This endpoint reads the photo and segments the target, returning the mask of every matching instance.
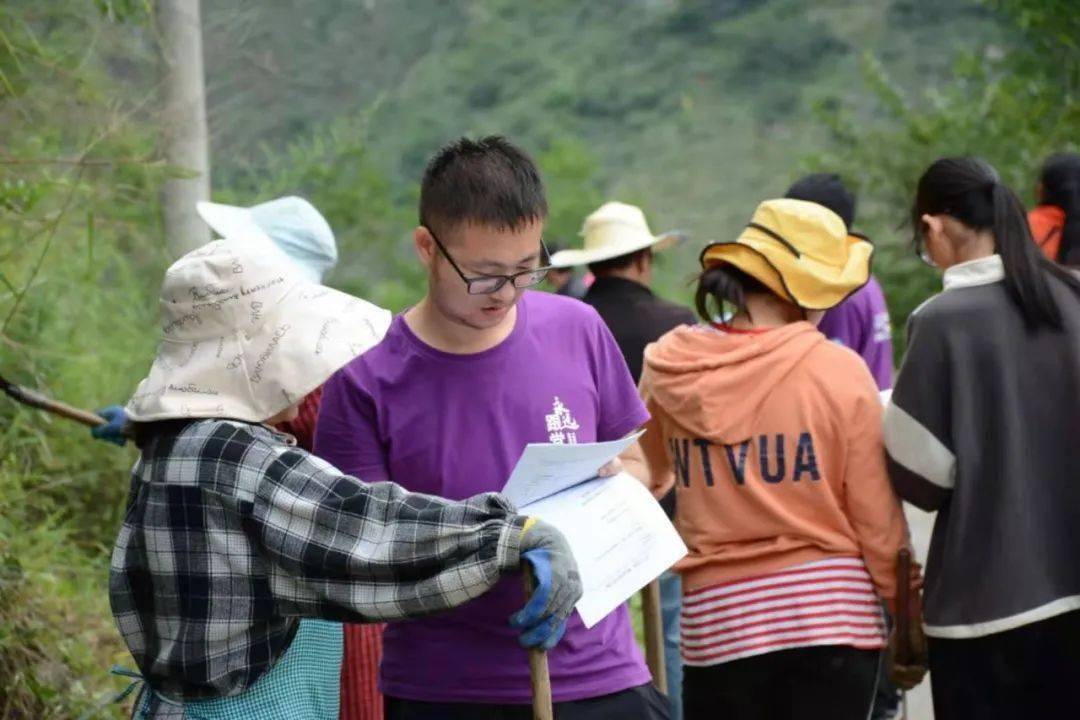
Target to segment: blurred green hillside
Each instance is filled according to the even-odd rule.
[[[704,239],[735,234],[759,200],[782,193],[804,166],[807,152],[822,147],[827,135],[814,107],[834,107],[860,118],[876,113],[862,81],[861,57],[872,51],[898,83],[924,83],[947,79],[956,53],[992,43],[998,32],[990,10],[967,0],[894,0],[807,2],[799,0],[626,0],[448,3],[421,0],[398,3],[358,3],[343,9],[327,2],[264,3],[241,12],[235,2],[216,3],[210,11],[208,54],[215,175],[218,186],[261,188],[255,177],[280,154],[281,145],[319,133],[330,118],[351,118],[373,165],[387,181],[390,200],[412,212],[413,192],[427,157],[444,142],[462,134],[506,133],[538,156],[551,186],[553,214],[549,235],[572,243],[584,216],[604,199],[615,198],[644,205],[655,228],[689,229],[696,239],[667,260],[660,285],[674,297],[689,297],[684,283]],[[357,239],[356,253],[373,241],[407,243],[405,227]],[[382,268],[346,263],[337,277],[348,283]],[[374,207],[355,206],[356,217],[382,214],[378,198]]]

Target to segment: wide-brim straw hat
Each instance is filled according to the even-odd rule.
[[[337,264],[338,254],[333,231],[323,215],[308,200],[295,196],[285,196],[249,207],[201,201],[196,204],[197,212],[220,237],[234,239],[263,236],[271,240],[296,263],[308,281],[321,283],[326,273]]]
[[[128,417],[137,422],[182,418],[219,417],[263,423],[299,401],[322,384],[341,367],[380,341],[391,323],[390,312],[365,301],[306,280],[280,249],[269,240],[223,240],[210,243],[181,257],[167,270],[159,299],[163,318],[161,343],[148,375],[140,384],[126,407]]]
[[[705,269],[721,264],[730,264],[758,280],[779,296],[806,310],[827,310],[839,304],[869,282],[873,245],[866,240],[849,234],[844,222],[836,213],[816,203],[790,199],[776,199],[759,204],[751,221],[735,241],[710,243],[702,250],[701,263]]]
[[[620,202],[608,202],[587,217],[582,227],[583,247],[563,250],[554,254],[551,258],[550,265],[556,268],[571,267],[595,263],[611,259],[649,248],[656,252],[670,248],[685,238],[686,234],[680,231],[674,231],[653,235],[640,208]]]

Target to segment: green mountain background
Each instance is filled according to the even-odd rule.
[[[317,134],[343,117],[366,148],[366,158],[384,179],[391,203],[407,209],[402,226],[349,246],[365,258],[369,242],[407,244],[412,198],[426,159],[443,143],[460,135],[505,134],[538,156],[550,187],[552,214],[549,237],[572,244],[585,215],[606,198],[642,204],[655,230],[675,228],[690,230],[694,240],[667,258],[659,280],[665,293],[686,299],[698,249],[706,239],[734,236],[760,200],[781,194],[802,170],[817,169],[806,157],[826,142],[821,112],[873,115],[862,74],[863,57],[873,52],[898,84],[934,83],[947,77],[958,51],[985,45],[996,35],[995,19],[987,9],[964,0],[770,0],[620,0],[516,2],[510,0],[452,3],[423,0],[345,4],[321,2],[214,3],[208,10],[207,57],[215,187],[239,188],[285,145]],[[346,262],[337,278],[352,283],[381,269]]]

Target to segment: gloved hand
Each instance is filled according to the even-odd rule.
[[[547,651],[555,646],[564,634],[567,620],[583,591],[576,562],[564,537],[556,528],[535,518],[529,518],[522,533],[521,544],[521,561],[530,563],[536,582],[533,593],[524,608],[510,617],[510,626],[522,631],[519,640],[523,647],[539,647]]]
[[[91,428],[91,435],[96,439],[112,443],[122,447],[126,444],[127,440],[124,430],[127,420],[127,416],[123,406],[114,405],[97,410],[96,414],[108,421],[107,424],[101,425]]]

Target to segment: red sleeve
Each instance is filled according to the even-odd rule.
[[[314,439],[317,419],[322,396],[322,387],[318,387],[301,401],[297,418],[291,421],[279,424],[276,428],[280,431],[291,434],[297,439],[297,446],[312,453],[314,445]]]

